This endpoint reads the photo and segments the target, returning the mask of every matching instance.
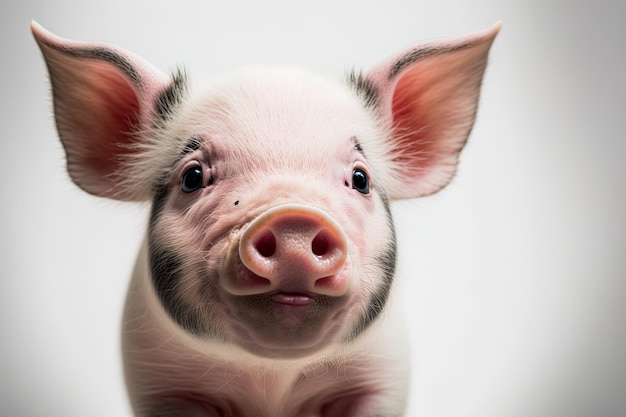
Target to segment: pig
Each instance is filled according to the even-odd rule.
[[[66,154],[69,176],[80,188],[94,195],[124,201],[151,202],[150,214],[128,292],[123,318],[122,345],[125,379],[133,412],[138,417],[397,417],[405,414],[409,383],[409,353],[396,272],[397,247],[390,202],[430,195],[448,184],[455,173],[460,154],[473,126],[489,50],[501,24],[469,36],[421,43],[392,56],[367,72],[352,70],[343,82],[334,82],[295,68],[250,68],[192,90],[186,71],[180,68],[166,75],[135,54],[110,44],[67,40],[54,35],[33,21],[31,28],[46,62],[52,86],[56,126]]]

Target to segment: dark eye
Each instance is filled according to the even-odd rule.
[[[361,169],[356,169],[353,171],[352,184],[352,188],[358,191],[363,194],[369,194],[369,180],[367,174]]]
[[[203,176],[201,168],[197,166],[188,169],[183,175],[181,183],[181,187],[182,191],[186,193],[190,193],[197,190],[203,186]]]

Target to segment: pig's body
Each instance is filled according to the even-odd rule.
[[[58,129],[67,153],[69,173],[77,184],[90,193],[125,200],[153,200],[148,229],[130,285],[123,322],[123,350],[127,383],[134,412],[141,417],[349,417],[403,416],[408,385],[408,357],[400,303],[393,300],[400,284],[395,276],[396,242],[388,201],[433,193],[445,185],[454,174],[457,159],[472,126],[487,53],[498,27],[466,38],[413,48],[364,76],[352,73],[347,88],[294,69],[252,70],[193,93],[182,73],[169,78],[136,56],[107,44],[79,43],[56,38],[36,25],[32,27],[48,64],[53,86]]]

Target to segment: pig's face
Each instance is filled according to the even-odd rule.
[[[178,108],[163,125],[161,143],[171,144],[170,153],[179,157],[163,170],[162,180],[157,184],[149,234],[150,261],[155,287],[166,310],[180,326],[199,336],[230,342],[258,355],[274,357],[298,357],[318,350],[335,341],[347,341],[359,335],[382,310],[391,284],[395,262],[395,243],[387,199],[378,184],[387,174],[378,160],[368,158],[375,144],[381,142],[381,127],[350,90],[339,88],[308,74],[291,71],[268,72],[254,71],[212,88],[208,95],[196,97]]]
[[[460,153],[473,126],[479,92],[489,49],[499,29],[499,23],[486,31],[451,40],[421,44],[399,54],[363,75],[354,73],[349,76],[349,86],[336,85],[296,71],[255,70],[195,95],[188,95],[183,75],[167,76],[136,55],[112,45],[59,39],[33,22],[32,29],[46,60],[52,84],[57,128],[67,155],[69,175],[88,193],[121,200],[154,201],[148,234],[150,277],[160,302],[179,327],[201,338],[237,346],[265,357],[300,357],[358,337],[384,309],[395,266],[395,244],[387,200],[417,197],[437,192],[453,178]]]

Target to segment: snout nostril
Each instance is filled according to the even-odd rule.
[[[272,256],[276,251],[276,238],[274,234],[269,230],[265,230],[267,231],[263,232],[256,242],[255,245],[256,249],[261,256],[268,258]]]
[[[295,204],[286,204],[269,209],[251,221],[242,232],[238,242],[237,253],[231,253],[239,258],[233,261],[234,266],[232,274],[224,274],[223,283],[228,292],[237,295],[248,295],[281,292],[287,294],[311,294],[337,297],[345,294],[348,290],[350,282],[350,266],[348,254],[348,242],[340,225],[325,213],[316,208]]]
[[[312,242],[312,251],[315,255],[320,257],[325,255],[329,252],[330,248],[329,239],[325,232],[323,231],[316,235]]]

